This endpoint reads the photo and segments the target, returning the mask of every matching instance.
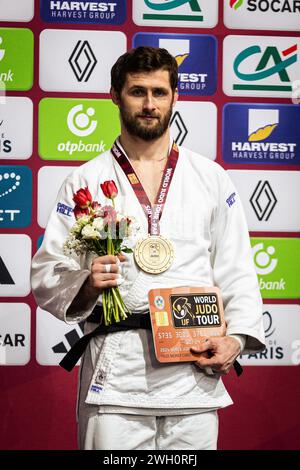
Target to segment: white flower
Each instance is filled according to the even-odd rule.
[[[95,218],[92,225],[94,229],[98,231],[99,232],[101,232],[104,228],[104,223],[102,218],[100,217],[96,217],[98,218]]]
[[[92,225],[88,224],[89,225],[85,225],[81,232],[83,239],[95,239],[99,238],[99,233]]]

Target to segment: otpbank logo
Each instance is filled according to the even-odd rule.
[[[123,24],[126,19],[126,0],[116,0],[113,2],[95,2],[94,0],[78,1],[71,0],[66,1],[54,0],[41,0],[40,5],[40,10],[42,19],[47,22],[64,23],[91,24],[106,24],[110,25],[115,24]]]
[[[227,36],[224,41],[223,70],[223,88],[225,93],[230,96],[252,96],[275,97],[290,97],[292,92],[292,84],[299,78],[300,72],[299,52],[300,48],[300,38],[286,37],[231,36]]]
[[[22,0],[20,3],[20,0],[0,0],[0,21],[7,21],[26,22],[30,22],[34,15],[34,0]]]
[[[300,29],[300,5],[298,1],[290,0],[224,0],[224,23],[228,28],[247,29],[281,30],[287,30],[296,31]]]
[[[255,266],[259,281],[261,293],[263,298],[300,298],[300,285],[299,281],[300,275],[300,239],[296,238],[251,238],[252,251]]]
[[[31,223],[32,201],[32,172],[27,166],[0,166],[0,228],[11,228],[26,227]]]
[[[300,121],[300,108],[293,105],[244,104],[236,103],[229,103],[224,106],[223,113],[223,160],[229,163],[282,164],[289,165],[300,163],[300,134],[298,128],[298,124]]]
[[[204,0],[133,0],[133,20],[138,25],[142,25],[172,27],[184,27],[211,28],[215,27],[218,21],[218,0],[211,0],[208,2]]]
[[[33,35],[32,31],[28,29],[10,28],[0,28],[0,84],[2,81],[6,90],[13,90],[26,91],[32,88],[33,82]]]
[[[89,160],[109,149],[113,143],[116,136],[120,132],[120,128],[117,107],[109,100],[86,100],[46,98],[41,100],[39,107],[39,154],[43,160],[66,160],[70,161],[79,160]]]
[[[217,44],[215,36],[205,35],[158,34],[154,33],[137,33],[133,39],[133,47],[144,46],[149,46],[165,48],[175,57],[178,65],[179,75],[178,89],[180,94],[185,95],[212,95],[215,93],[217,84]]]

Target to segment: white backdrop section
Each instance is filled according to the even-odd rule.
[[[0,303],[0,365],[26,365],[30,359],[30,326],[31,314],[30,307],[24,303]]]
[[[69,325],[58,319],[48,312],[37,307],[36,338],[36,360],[41,365],[58,365],[64,356],[71,347],[83,334],[81,328],[77,325]]]
[[[39,170],[38,175],[38,223],[40,227],[45,228],[47,224],[51,211],[53,208],[59,191],[62,184],[65,179],[76,167],[68,166],[69,167],[59,166],[44,166]]]
[[[214,160],[216,159],[217,137],[217,108],[215,104],[211,102],[199,102],[177,101],[171,121],[171,133],[173,138],[177,144],[187,148],[204,156]]]
[[[33,104],[31,99],[24,97],[6,97],[4,106],[0,104],[0,155],[1,159],[9,160],[16,159],[27,159],[31,157],[32,153],[33,127]],[[7,151],[9,147],[11,150]]]
[[[44,29],[40,35],[40,86],[44,91],[108,93],[110,89],[110,72],[111,68],[119,56],[126,51],[127,38],[122,32],[102,31]]]
[[[30,272],[32,248],[32,244],[31,240],[27,235],[15,234],[0,234],[0,297],[4,296],[13,297],[24,297],[28,295],[31,289],[30,284]]]
[[[277,89],[281,87],[291,86],[294,81],[299,80],[300,72],[300,61],[299,57],[300,43],[300,37],[246,36],[230,35],[224,38],[223,47],[223,90],[226,95],[233,96],[275,97],[290,98],[292,90]],[[238,68],[238,72],[246,75],[250,75],[251,79],[245,80],[238,77],[234,70],[235,61],[239,56],[242,60]],[[279,67],[286,65],[283,69],[288,75],[289,81],[282,81],[279,72]],[[263,69],[258,71],[256,70],[259,64],[262,59],[268,61]],[[234,89],[233,85],[242,86],[254,86],[254,89]],[[276,60],[280,58],[281,62],[274,64],[274,57],[269,56],[270,52],[275,53],[276,50]],[[260,51],[257,50],[250,53],[250,47],[258,47]],[[244,54],[246,49],[248,49],[247,58],[245,55],[243,60],[240,54]],[[259,77],[263,72],[267,77],[260,79]],[[274,89],[259,89],[261,86],[270,88],[275,87]],[[290,63],[282,64],[285,61],[290,61]],[[295,51],[291,49],[295,47]]]
[[[236,187],[242,201],[250,231],[280,231],[284,232],[288,231],[295,232],[300,231],[300,212],[298,206],[300,199],[300,171],[270,171],[248,170],[228,170],[228,173]]]
[[[0,21],[11,21],[30,22],[34,15],[34,0],[0,0]]]
[[[197,0],[197,2],[199,9],[193,9],[190,1],[180,2],[182,5],[174,6],[179,2],[165,2],[154,0],[133,0],[133,20],[138,25],[144,26],[167,27],[201,28],[212,28],[216,26],[218,22],[218,0]],[[153,17],[149,18],[144,15],[150,15]],[[200,17],[204,18],[199,21]]]
[[[300,364],[300,306],[289,304],[263,304],[263,316],[266,339],[266,350],[260,353],[249,355],[244,355],[240,361],[244,365],[279,365],[283,366]]]
[[[300,6],[299,2],[292,0],[245,0],[241,5],[236,8],[230,6],[229,0],[224,0],[224,23],[228,28],[239,29],[273,30],[290,31],[296,31],[300,30],[300,20],[299,16]]]

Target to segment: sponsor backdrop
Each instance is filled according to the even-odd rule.
[[[232,372],[225,380],[236,405],[221,411],[219,449],[299,449],[298,426],[300,415],[298,403],[300,351],[300,217],[299,213],[300,187],[300,2],[291,0],[117,0],[113,1],[0,0],[0,347],[1,415],[0,448],[5,449],[76,449],[75,403],[78,367],[70,375],[58,367],[58,362],[82,334],[82,325],[69,327],[36,306],[31,293],[29,278],[31,257],[41,242],[49,214],[61,183],[72,169],[108,149],[119,132],[118,111],[109,99],[110,70],[117,57],[133,46],[148,45],[164,47],[175,56],[179,66],[179,102],[172,117],[171,130],[175,140],[223,166],[229,173],[243,202],[250,232],[254,260],[264,302],[264,321],[268,347],[261,353],[241,357],[246,371],[238,380]],[[67,216],[72,216],[72,208],[59,205],[56,210]]]

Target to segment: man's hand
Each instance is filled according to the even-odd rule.
[[[93,259],[91,267],[91,273],[88,278],[86,282],[86,289],[90,291],[90,293],[101,294],[104,289],[119,286],[118,278],[120,280],[119,272],[120,272],[119,266],[120,262],[126,261],[126,257],[122,254],[118,255],[119,256],[108,255],[97,257]]]
[[[229,336],[225,336],[223,337],[210,337],[203,341],[201,345],[196,348],[191,348],[190,350],[194,355],[199,357],[195,363],[198,367],[203,368],[209,367],[213,371],[224,375],[228,374],[236,358],[240,352],[240,344],[236,339]]]

